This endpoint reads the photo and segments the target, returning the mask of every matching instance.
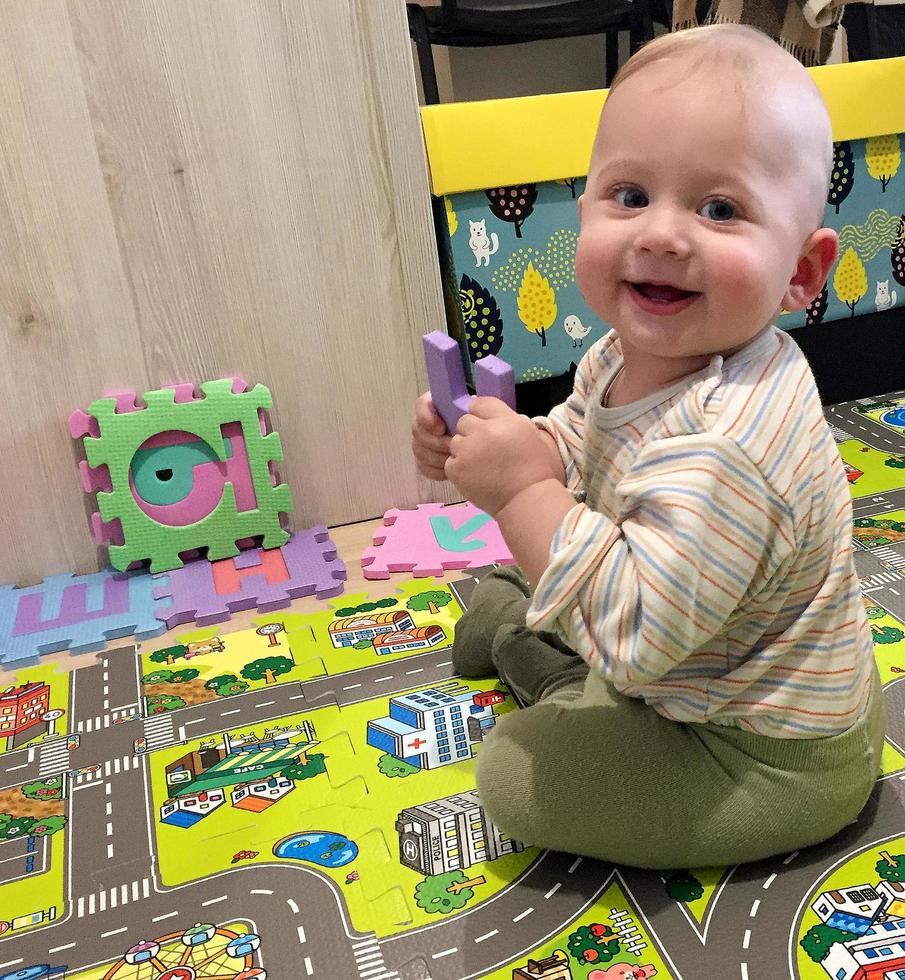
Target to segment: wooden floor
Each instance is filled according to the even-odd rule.
[[[369,521],[346,525],[330,529],[330,534],[339,555],[346,563],[347,571],[346,586],[343,595],[366,592],[373,598],[382,598],[394,594],[398,577],[375,581],[369,581],[364,578],[360,561],[362,553],[372,544],[374,532],[382,526],[382,518]],[[253,620],[260,615],[257,610],[251,609],[235,613],[232,618],[219,626],[219,632],[233,632],[250,627]],[[93,652],[76,656],[61,653],[48,655],[44,660],[49,661],[56,659],[73,668],[94,663],[99,652]],[[176,642],[175,635],[197,628],[192,624],[182,624],[156,638],[145,641],[144,646],[163,647]],[[294,601],[286,610],[294,613],[315,612],[324,607],[325,602],[312,597],[305,597]],[[12,685],[14,674],[24,668],[14,667],[8,670],[0,670],[0,688]],[[109,642],[108,648],[126,645],[134,641],[130,638]]]

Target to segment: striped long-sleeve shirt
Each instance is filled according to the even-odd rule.
[[[865,707],[872,668],[872,638],[854,566],[851,539],[851,500],[845,472],[824,416],[813,376],[800,350],[784,332],[772,327],[732,357],[714,356],[707,368],[637,403],[611,409],[602,407],[602,395],[623,362],[618,339],[612,332],[594,345],[580,363],[569,400],[535,422],[555,436],[566,468],[568,487],[585,498],[564,517],[551,544],[549,564],[538,583],[528,615],[528,626],[556,631],[622,693],[642,699],[665,717],[684,722],[714,722],[777,737],[816,738],[842,732],[852,725]]]

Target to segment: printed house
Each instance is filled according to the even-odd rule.
[[[196,792],[165,801],[160,810],[160,819],[162,823],[183,828],[189,828],[208,816],[225,803],[225,793],[219,789],[213,790]]]
[[[42,723],[46,731],[47,722],[42,719],[49,707],[50,691],[49,684],[43,683],[28,683],[8,688],[0,694],[0,738],[7,738],[7,749],[12,749],[39,733],[31,730]],[[25,737],[21,737],[27,732],[32,732]]]
[[[856,939],[845,943],[833,943],[821,965],[833,980],[898,980],[905,975],[905,920],[891,919],[884,922],[878,922]]]
[[[813,904],[812,909],[825,924],[860,936],[867,933],[884,908],[885,902],[884,897],[870,885],[865,884],[854,887],[823,892]]]
[[[295,784],[292,780],[282,776],[274,776],[264,781],[244,783],[237,786],[231,791],[231,803],[234,808],[255,812],[261,812],[285,797],[295,789]]]
[[[876,890],[884,897],[886,915],[905,919],[905,884],[897,881],[884,881],[877,883]]]
[[[564,961],[556,956],[551,956],[538,960],[529,959],[525,967],[513,970],[512,980],[551,980],[574,980],[568,960]]]
[[[391,612],[372,615],[361,615],[335,620],[328,625],[328,632],[332,645],[338,649],[349,647],[362,640],[373,640],[381,634],[415,630],[415,623],[410,613],[401,609]]]
[[[445,631],[439,625],[430,625],[409,630],[382,634],[374,639],[373,644],[375,652],[379,655],[384,655],[406,651],[421,649],[431,649],[443,643],[447,638]]]

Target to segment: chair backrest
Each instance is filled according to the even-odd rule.
[[[597,122],[606,92],[595,91],[424,107],[422,113],[433,191],[444,203],[438,236],[449,332],[458,339],[469,363],[494,353],[513,365],[518,382],[564,374],[609,327],[588,308],[574,281],[574,253],[578,237],[577,198],[582,193]],[[780,316],[778,326],[788,329],[905,306],[905,99],[905,57],[810,69],[831,111],[835,141],[835,166],[824,222],[840,233],[840,253],[823,292],[806,311]]]

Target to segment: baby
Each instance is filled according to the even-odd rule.
[[[482,581],[456,631],[453,666],[467,677],[497,672],[525,709],[503,716],[477,756],[477,784],[482,803],[502,832],[530,844],[648,868],[724,865],[765,858],[824,840],[858,817],[879,774],[884,728],[882,696],[851,547],[851,504],[848,485],[808,364],[790,336],[773,326],[781,310],[800,311],[820,293],[837,253],[837,234],[822,224],[834,147],[826,107],[807,70],[764,35],[744,26],[713,26],[662,36],[641,49],[617,74],[605,104],[579,209],[576,278],[586,301],[613,329],[582,358],[569,399],[544,418],[527,419],[494,399],[476,398],[451,437],[425,394],[417,402],[412,444],[420,471],[431,479],[450,479],[474,504],[495,517],[519,567],[497,569]]]

